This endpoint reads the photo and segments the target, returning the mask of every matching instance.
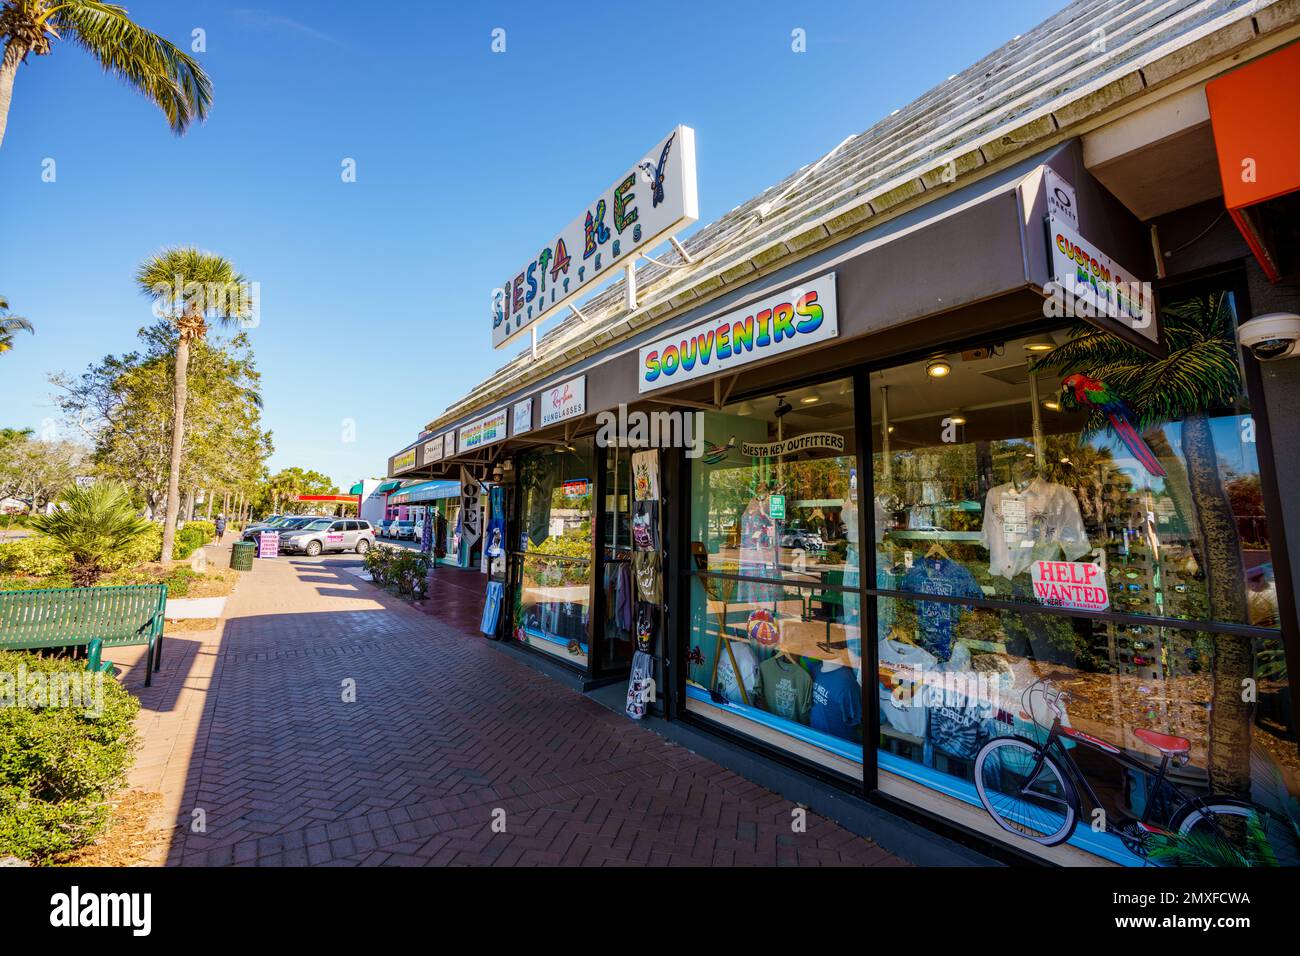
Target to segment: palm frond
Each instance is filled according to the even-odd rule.
[[[193,247],[173,247],[160,252],[142,262],[136,272],[136,283],[142,294],[163,302],[166,308],[177,314],[192,306],[200,308],[205,317],[229,324],[247,316],[253,307],[247,279],[223,256]]]
[[[98,0],[63,0],[50,16],[50,24],[63,36],[71,40],[97,58],[106,71],[122,79],[151,100],[163,111],[174,133],[181,135],[196,120],[202,121],[207,117],[212,101],[212,83],[195,59],[167,40],[133,22],[124,7]]]
[[[34,334],[34,329],[31,322],[25,318],[14,316],[0,317],[0,333],[8,334],[15,331],[23,330]]]

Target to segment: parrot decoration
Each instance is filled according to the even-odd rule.
[[[647,161],[641,162],[638,167],[643,173],[647,181],[652,187],[652,207],[656,207],[665,200],[664,183],[667,159],[675,136],[675,132],[667,138],[656,167]]]
[[[1063,382],[1063,390],[1072,392],[1074,400],[1080,407],[1095,408],[1106,416],[1113,430],[1133,455],[1152,476],[1165,477],[1167,473],[1134,425],[1134,416],[1127,403],[1104,383],[1081,373],[1069,375]]]

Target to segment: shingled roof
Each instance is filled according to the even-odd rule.
[[[431,430],[444,427],[627,337],[831,243],[848,238],[1007,162],[1084,131],[1090,123],[1144,94],[1300,21],[1300,0],[1077,0],[1050,18],[823,156],[695,233],[682,243],[693,261],[685,264],[673,251],[636,269],[638,309],[628,312],[621,278],[579,306],[586,321],[572,314],[539,339],[536,359],[527,348],[427,426]]]

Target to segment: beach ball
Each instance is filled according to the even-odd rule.
[[[748,619],[747,632],[750,639],[763,646],[771,647],[779,644],[779,629],[771,611],[764,608],[753,610]]]

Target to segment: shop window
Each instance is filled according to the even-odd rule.
[[[718,413],[704,413],[705,454],[691,464],[691,558],[687,709],[856,779],[861,779],[862,738],[860,610],[856,458],[853,381],[845,379],[730,404]]]
[[[1172,357],[1160,360],[1087,326],[930,358],[871,374],[872,484],[881,725],[880,769],[976,806],[974,759],[983,743],[1005,733],[1040,739],[1051,722],[1038,697],[1044,686],[1067,690],[1066,721],[1104,746],[1067,745],[1113,824],[1139,817],[1152,799],[1154,823],[1178,810],[1173,791],[1150,792],[1153,777],[1113,759],[1112,751],[1152,769],[1161,761],[1152,732],[1192,742],[1170,780],[1189,794],[1220,793],[1294,814],[1300,769],[1290,709],[1253,419],[1244,393],[1231,296],[1213,292],[1172,301],[1161,316]],[[1117,829],[1094,833],[1087,819],[1070,842],[1090,853],[1124,863],[1140,862]]]
[[[586,669],[590,654],[588,632],[591,598],[591,579],[593,450],[591,440],[579,440],[568,446],[522,455],[519,461],[520,548],[512,555],[518,569],[513,632],[516,640]]]
[[[605,449],[604,553],[603,578],[605,616],[602,624],[605,638],[601,645],[601,670],[610,670],[630,665],[635,647],[636,617],[636,597],[633,573],[631,450],[614,445]]]

